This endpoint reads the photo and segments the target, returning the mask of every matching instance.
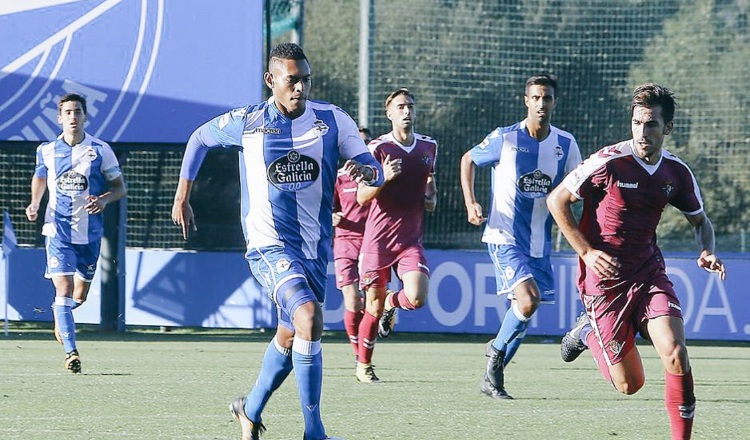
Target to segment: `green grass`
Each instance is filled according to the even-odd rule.
[[[647,377],[647,385],[634,396],[621,396],[602,380],[587,354],[573,364],[562,363],[556,341],[533,340],[523,345],[506,372],[506,384],[515,401],[494,401],[479,394],[478,383],[484,368],[483,346],[488,336],[424,335],[397,334],[377,345],[374,361],[383,384],[367,385],[355,381],[351,349],[342,333],[324,335],[325,360],[323,414],[329,434],[352,440],[385,439],[660,439],[669,438],[668,420],[663,405],[663,371],[651,347],[641,346]],[[255,331],[182,329],[167,333],[146,329],[130,329],[126,334],[103,334],[84,326],[78,335],[84,374],[74,376],[63,369],[63,353],[48,329],[26,324],[13,324],[10,337],[0,336],[0,439],[240,439],[240,425],[232,421],[227,410],[229,400],[248,391],[256,377],[264,350],[272,334]],[[693,439],[750,439],[750,344],[689,345],[696,381],[698,404]],[[292,376],[272,398],[264,414],[267,439],[301,439],[302,419]]]

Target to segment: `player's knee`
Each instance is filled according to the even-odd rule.
[[[612,383],[616,390],[621,393],[625,395],[633,395],[642,388],[645,382],[644,377],[626,377],[619,380],[612,379]]]
[[[293,315],[293,323],[297,336],[307,340],[319,340],[322,333],[323,323],[323,315],[321,307],[315,301],[309,301],[296,308]]]
[[[684,344],[676,344],[661,358],[666,370],[673,374],[685,374],[685,372],[689,371],[689,363],[687,349]]]

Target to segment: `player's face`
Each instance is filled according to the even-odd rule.
[[[305,110],[306,103],[311,87],[311,70],[309,64],[306,60],[295,60],[279,59],[273,58],[270,63],[269,70],[265,75],[266,84],[272,91],[275,103],[278,109],[286,116],[292,118],[300,116]]]
[[[531,85],[524,97],[524,102],[527,107],[527,119],[533,122],[542,123],[550,123],[552,113],[556,105],[555,91],[554,88],[542,85]]]
[[[86,116],[83,111],[83,107],[81,103],[77,101],[68,101],[63,103],[58,115],[58,121],[61,125],[65,134],[74,135],[81,133],[84,129],[84,124],[86,120]]]
[[[412,130],[417,117],[414,100],[409,95],[402,94],[395,97],[389,104],[387,112],[387,117],[392,123],[393,129],[400,129],[408,131]]]
[[[673,122],[664,123],[661,106],[656,106],[652,108],[636,106],[633,110],[631,125],[632,134],[634,142],[635,154],[646,162],[652,164],[656,163],[661,156],[661,152],[665,136],[670,134],[673,128]]]

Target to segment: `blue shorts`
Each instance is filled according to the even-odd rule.
[[[327,262],[325,257],[314,260],[299,258],[293,256],[280,246],[272,246],[248,251],[245,255],[252,273],[256,280],[265,288],[277,307],[278,323],[294,331],[292,317],[296,308],[305,303],[315,301],[322,304],[325,298],[325,293],[327,278]],[[295,288],[288,287],[296,284]],[[283,294],[279,295],[280,290]]]
[[[520,251],[516,246],[506,245],[487,244],[489,255],[494,264],[498,295],[507,294],[511,294],[517,285],[530,278],[534,279],[542,297],[554,296],[555,290],[553,271],[549,257],[533,258]],[[512,300],[512,294],[508,297]]]
[[[100,250],[101,240],[97,240],[88,244],[73,244],[61,241],[53,237],[46,237],[46,246],[47,264],[45,274],[46,279],[55,276],[71,276],[75,274],[85,281],[91,282],[95,274]]]

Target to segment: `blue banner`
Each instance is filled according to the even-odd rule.
[[[88,103],[88,132],[108,142],[154,142],[183,143],[198,125],[228,109],[262,99],[263,43],[262,0],[224,0],[217,2],[198,0],[35,0],[33,1],[0,1],[0,140],[53,140],[60,132],[57,116],[57,99],[65,93],[79,93],[86,96]]]
[[[270,328],[276,326],[276,315],[273,303],[252,277],[242,253],[177,252],[128,249],[126,253],[126,325],[223,327],[230,328]],[[411,312],[399,311],[396,332],[422,332],[495,334],[509,302],[495,294],[494,270],[486,252],[460,251],[428,251],[427,256],[432,272],[427,305]],[[750,341],[750,297],[746,293],[746,286],[750,284],[750,258],[724,256],[728,274],[725,282],[699,268],[692,258],[666,257],[667,271],[681,302],[687,339]],[[50,305],[54,290],[49,280],[44,279],[44,249],[20,248],[10,258],[9,320],[52,321]],[[571,255],[553,256],[557,293],[555,305],[542,305],[530,324],[528,334],[559,337],[571,326],[581,309],[575,282],[577,259]],[[333,266],[331,263],[326,303],[323,308],[326,329],[343,330],[343,296],[335,287]],[[77,322],[98,323],[101,297],[99,279],[95,278],[86,304],[75,311]]]

